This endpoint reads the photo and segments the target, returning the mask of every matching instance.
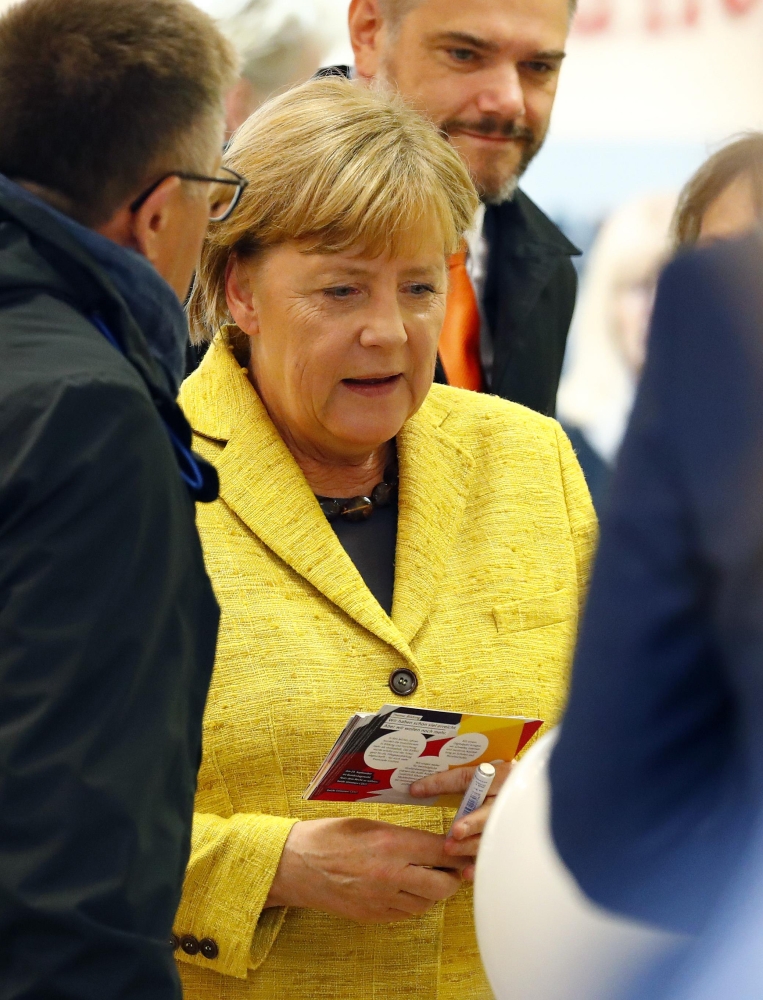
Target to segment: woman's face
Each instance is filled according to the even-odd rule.
[[[305,253],[292,243],[273,248],[253,262],[230,262],[227,275],[227,297],[232,316],[251,343],[250,373],[267,410],[288,446],[314,458],[360,460],[394,437],[408,418],[421,406],[432,384],[438,341],[445,313],[447,289],[447,267],[441,239],[431,237],[411,257],[368,257],[361,252]]]

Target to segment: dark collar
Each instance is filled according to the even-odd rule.
[[[352,80],[354,73],[353,68],[347,65],[333,65],[335,66],[324,67],[320,68],[314,75],[313,79],[332,77],[338,77]]]
[[[579,256],[581,252],[522,190],[518,190],[513,199],[500,205],[487,207],[485,221],[485,235],[491,246],[499,229],[502,234],[510,234],[508,239],[502,241],[506,253],[520,257],[542,257]]]
[[[33,237],[36,250],[45,258],[55,274],[50,291],[54,294],[64,292],[73,305],[89,316],[98,311],[112,326],[125,354],[145,377],[150,372],[149,380],[163,384],[172,396],[176,395],[185,372],[185,353],[189,335],[183,309],[173,290],[144,258],[76,222],[0,174],[0,211],[11,217]]]
[[[146,293],[153,280],[162,281],[146,261],[131,272],[131,254],[126,250],[122,259],[118,245],[113,246],[125,274],[132,273],[138,283],[123,296],[121,286],[123,274],[114,275],[111,250],[85,245],[90,240],[78,238],[80,227],[26,192],[2,177],[0,184],[0,233],[10,223],[21,231],[24,237],[6,245],[0,239],[0,296],[42,292],[68,303],[106,337],[139,374],[169,435],[181,474],[193,498],[205,502],[214,501],[218,492],[218,478],[213,466],[190,453],[191,430],[175,400],[176,390],[173,377],[151,349],[151,322],[173,324],[172,329],[184,345],[187,334],[182,308],[171,289],[162,283],[174,302],[170,305],[163,289],[155,295]],[[139,297],[144,299],[136,317],[132,308]],[[160,314],[166,303],[168,315]]]

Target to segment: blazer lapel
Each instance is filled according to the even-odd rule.
[[[426,619],[437,593],[452,545],[462,519],[468,498],[475,464],[473,457],[441,428],[450,411],[427,401],[419,412],[405,424],[398,438],[400,476],[399,517],[392,619],[407,643],[411,643]]]
[[[416,662],[410,649],[397,628],[376,601],[328,523],[302,473],[275,428],[255,390],[223,341],[217,338],[198,371],[187,382],[181,395],[182,405],[195,432],[227,443],[216,463],[220,479],[220,498],[262,542],[290,567],[358,623],[395,648],[410,662]]]

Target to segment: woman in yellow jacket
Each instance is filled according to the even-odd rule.
[[[459,247],[479,202],[460,158],[435,130],[396,100],[334,79],[305,84],[263,107],[238,133],[225,163],[250,179],[238,211],[208,236],[191,307],[194,329],[217,334],[201,366],[186,382],[180,396],[199,450],[220,471],[220,500],[197,511],[207,565],[223,612],[214,679],[207,708],[191,858],[173,939],[187,1000],[287,1000],[363,998],[452,1000],[489,998],[474,936],[469,878],[487,808],[467,819],[445,840],[453,812],[436,807],[304,801],[301,795],[350,715],[392,703],[557,721],[565,696],[567,666],[596,528],[589,498],[571,447],[556,422],[498,398],[432,384],[438,337],[446,308],[448,257]],[[432,793],[431,781],[456,784],[463,775],[450,771],[411,787],[422,797]]]

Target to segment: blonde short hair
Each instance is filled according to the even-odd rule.
[[[225,272],[231,255],[249,260],[266,250],[288,242],[298,242],[306,252],[341,252],[356,247],[372,256],[414,252],[434,229],[442,236],[444,256],[457,251],[479,205],[477,192],[460,157],[434,127],[396,97],[334,77],[310,81],[262,105],[235,134],[224,163],[244,175],[250,182],[231,218],[209,228],[188,309],[194,342],[208,341],[221,326],[232,322],[226,301]]]

